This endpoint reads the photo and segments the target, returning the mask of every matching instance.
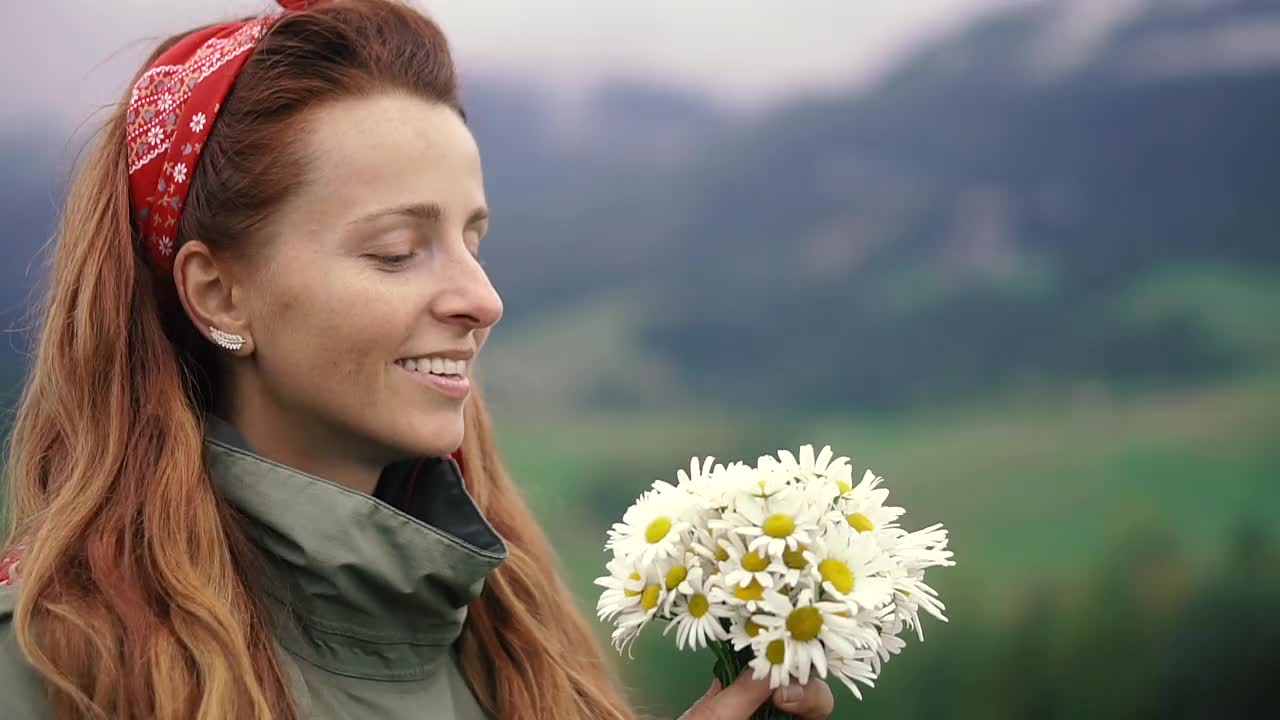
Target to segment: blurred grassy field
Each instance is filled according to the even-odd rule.
[[[888,665],[880,686],[860,705],[840,688],[838,717],[1035,717],[1035,701],[993,686],[982,690],[1016,656],[1024,614],[1046,594],[1060,604],[1035,623],[1036,653],[1052,653],[1053,637],[1065,638],[1061,662],[1073,662],[1072,648],[1091,635],[1078,626],[1109,627],[1100,617],[1118,618],[1106,605],[1130,597],[1137,630],[1168,636],[1204,581],[1231,559],[1236,537],[1260,527],[1274,543],[1274,510],[1280,502],[1280,375],[1266,374],[1175,392],[1114,395],[1092,386],[1048,395],[1008,395],[977,406],[881,417],[750,417],[706,408],[659,416],[619,415],[523,418],[499,416],[499,437],[507,462],[557,547],[583,609],[591,613],[597,593],[591,581],[603,570],[605,530],[654,478],[672,478],[694,453],[752,461],[756,455],[807,442],[827,444],[887,477],[893,500],[909,509],[904,524],[911,529],[941,520],[951,529],[958,567],[935,572],[934,580],[948,602],[951,625],[929,625],[927,642]],[[652,628],[623,669],[636,698],[660,717],[676,716],[709,682],[711,657],[681,656]],[[1147,706],[1138,690],[1154,673],[1137,643],[1129,648],[1133,663],[1114,669],[1089,694],[1095,704],[1051,703],[1045,707],[1090,708],[1096,717],[1134,716]],[[952,688],[953,702],[942,712],[915,692],[929,675],[929,688]],[[1037,656],[1038,672],[1046,672],[1050,659]]]
[[[1280,523],[1275,520],[1280,494],[1280,373],[1264,372],[1189,388],[1119,392],[1100,385],[1022,387],[967,405],[880,415],[753,414],[720,407],[686,405],[671,413],[597,413],[561,409],[534,416],[495,406],[499,442],[512,473],[552,539],[579,604],[607,644],[608,628],[594,621],[595,577],[603,572],[606,529],[655,478],[671,479],[693,454],[745,460],[807,442],[826,445],[887,477],[894,502],[908,508],[908,529],[943,521],[950,529],[958,566],[930,576],[946,601],[951,623],[928,622],[924,645],[912,641],[860,703],[836,683],[837,718],[1171,718],[1247,716],[1252,708],[1222,710],[1230,700],[1268,694],[1280,637]],[[655,626],[618,665],[633,702],[654,718],[675,718],[707,688],[712,661],[709,654],[678,653]]]

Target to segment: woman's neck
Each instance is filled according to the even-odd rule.
[[[216,413],[237,429],[255,453],[265,458],[366,494],[373,494],[383,468],[392,460],[383,453],[352,442],[352,435],[325,423],[287,417],[266,407],[248,407],[242,404],[235,409]]]

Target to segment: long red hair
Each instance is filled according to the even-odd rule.
[[[251,582],[254,553],[229,506],[217,494],[203,465],[200,417],[218,391],[213,358],[185,318],[157,305],[150,275],[130,223],[125,150],[125,99],[112,115],[71,189],[61,221],[37,348],[17,414],[8,457],[10,531],[5,550],[23,549],[14,627],[19,647],[48,684],[55,718],[295,718],[297,713],[272,647],[271,630]],[[196,170],[177,238],[199,237],[220,252],[246,251],[241,245],[301,180],[301,164],[288,143],[306,111],[326,101],[383,90],[403,91],[463,111],[447,41],[436,24],[412,9],[388,0],[346,0],[283,16],[252,53],[223,107]],[[633,719],[594,636],[562,581],[556,555],[501,463],[482,401],[475,394],[469,402],[463,455],[468,489],[511,551],[470,611],[461,641],[462,669],[487,713],[505,720]]]

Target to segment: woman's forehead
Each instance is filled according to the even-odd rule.
[[[402,94],[387,94],[350,99],[324,105],[311,112],[302,125],[306,177],[301,192],[315,202],[331,205],[378,206],[417,203],[435,203],[447,212],[471,212],[476,205],[484,205],[483,181],[479,151],[469,130],[454,108]]]

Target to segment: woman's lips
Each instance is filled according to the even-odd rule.
[[[460,400],[464,399],[469,395],[471,384],[469,378],[464,375],[440,375],[408,369],[397,363],[396,367],[402,372],[410,376],[412,380],[433,389],[447,397]]]

